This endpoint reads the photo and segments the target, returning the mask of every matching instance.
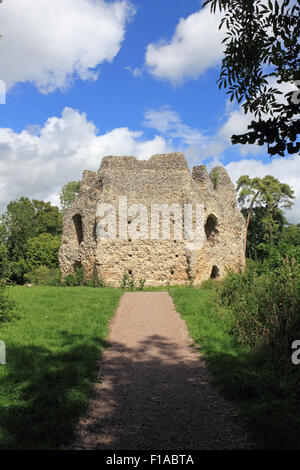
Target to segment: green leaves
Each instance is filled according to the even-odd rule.
[[[267,175],[263,178],[256,177],[252,179],[247,175],[242,175],[237,182],[236,190],[239,194],[238,197],[238,201],[242,204],[251,202],[251,198],[258,192],[258,196],[256,200],[256,204],[262,207],[267,207],[270,209],[279,207],[290,208],[293,204],[294,192],[288,184],[282,183],[276,178],[271,175]]]
[[[60,237],[52,235],[49,233],[43,233],[38,236],[31,238],[27,240],[27,244],[26,259],[29,272],[36,267],[42,265],[46,266],[50,268],[58,267],[58,253],[60,245]]]
[[[45,264],[47,266],[58,266],[57,254],[60,242],[60,236],[62,229],[62,216],[57,207],[53,206],[48,202],[34,200],[32,201],[28,198],[22,197],[18,200],[12,201],[7,207],[6,211],[0,219],[0,262],[2,265],[0,268],[0,278],[8,279],[13,282],[23,283],[24,279],[24,274],[35,265]]]
[[[60,202],[62,207],[62,211],[65,212],[75,200],[79,192],[80,185],[80,181],[72,181],[63,186],[61,190],[60,195]]]
[[[242,212],[247,219],[246,228],[245,252],[250,240],[250,249],[257,253],[258,244],[265,241],[269,242],[273,239],[279,228],[278,221],[280,222],[282,228],[286,221],[283,215],[281,208],[290,208],[293,204],[294,192],[289,185],[282,183],[277,179],[271,175],[267,175],[263,178],[256,177],[252,179],[247,175],[242,175],[237,182],[236,190],[238,193],[238,200],[242,207]],[[253,227],[253,213],[256,221],[254,232],[252,234]],[[249,247],[247,250],[249,255]]]
[[[222,42],[225,48],[218,84],[219,88],[226,88],[231,101],[235,100],[242,105],[245,113],[252,113],[255,119],[249,127],[250,131],[240,136],[232,136],[232,143],[267,145],[267,150],[270,155],[276,155],[284,156],[288,153],[292,154],[300,151],[300,143],[295,142],[299,132],[300,123],[299,119],[300,111],[300,105],[292,102],[292,97],[287,95],[285,101],[279,96],[283,94],[279,89],[277,84],[295,82],[300,79],[300,45],[299,41],[300,27],[300,5],[291,0],[286,0],[281,3],[276,0],[270,0],[266,3],[262,0],[207,0],[203,6],[210,5],[213,13],[218,9],[224,13],[219,28],[226,28],[225,36]],[[277,85],[272,85],[275,76]]]

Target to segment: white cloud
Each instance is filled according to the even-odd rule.
[[[88,169],[97,171],[100,165],[102,157],[106,155],[133,155],[139,158],[147,158],[156,153],[164,153],[171,150],[163,137],[157,136],[150,140],[146,139],[141,131],[132,131],[127,128],[118,128],[104,134],[99,134],[94,124],[88,121],[86,115],[70,108],[65,108],[61,117],[51,117],[39,131],[35,128],[17,133],[10,129],[0,128],[0,206],[3,210],[9,202],[24,195],[33,198],[48,200],[57,203],[57,193],[64,184],[71,180],[77,180],[81,178],[83,170]]]
[[[279,179],[279,181],[290,185],[295,192],[295,204],[291,210],[287,210],[285,214],[289,221],[295,223],[300,223],[300,180],[298,175],[300,174],[300,160],[298,154],[291,157],[280,158],[272,157],[268,163],[264,163],[260,160],[253,159],[245,160],[241,160],[237,162],[232,162],[225,166],[233,182],[235,183],[241,175],[248,175],[251,177],[263,177],[266,175],[271,175]]]
[[[164,106],[158,109],[151,109],[146,111],[144,125],[160,132],[163,136],[180,150],[184,149],[190,165],[196,164],[209,158],[213,158],[217,161],[222,158],[223,153],[232,146],[231,139],[232,134],[241,134],[247,131],[247,127],[253,118],[249,115],[245,115],[242,110],[226,103],[226,111],[222,117],[222,122],[214,134],[207,135],[202,132],[183,123],[178,113],[173,110],[168,106]],[[263,148],[257,145],[237,145],[233,148],[242,156],[249,155],[256,155],[262,152]]]
[[[202,144],[204,137],[200,131],[192,128],[182,123],[181,119],[177,112],[173,110],[168,106],[164,106],[157,110],[151,109],[146,111],[145,116],[144,125],[147,127],[153,128],[172,139],[179,139],[185,144],[189,145]]]
[[[101,0],[6,0],[1,6],[1,32],[4,36],[0,43],[0,78],[6,83],[7,89],[19,82],[32,82],[44,93],[51,92],[56,89],[66,87],[75,75],[83,80],[96,79],[97,75],[96,67],[105,61],[111,62],[119,51],[124,37],[126,24],[134,12],[132,5],[126,0],[120,0],[112,3]]]
[[[228,100],[226,104],[226,111],[223,116],[223,123],[216,135],[213,144],[212,142],[213,149],[219,146],[221,153],[226,147],[231,146],[231,139],[232,135],[239,135],[248,132],[248,127],[254,119],[255,122],[257,119],[254,114],[249,112],[246,115],[243,110],[242,105],[238,106],[234,103]],[[269,77],[269,86],[277,88],[283,95],[277,95],[276,101],[279,103],[287,103],[284,95],[289,92],[297,90],[297,87],[291,83],[283,83],[279,84],[274,77]],[[266,153],[266,146],[260,146],[256,144],[248,144],[244,145],[238,145],[241,156],[252,155],[257,155],[261,153]],[[263,116],[265,120],[272,117],[269,113]]]
[[[134,77],[138,78],[142,77],[143,73],[142,75],[142,70],[138,68],[131,68],[130,66],[126,66],[125,69],[129,71]]]
[[[165,153],[175,150],[184,151],[191,167],[207,159],[208,153],[212,157],[207,165],[209,169],[217,165],[221,165],[221,157],[226,145],[230,146],[230,142],[204,135],[199,131],[183,124],[178,114],[165,106],[160,110],[148,110],[145,114],[145,124],[160,132],[151,139],[147,139],[142,131],[133,131],[126,127],[114,129],[102,134],[97,130],[94,123],[88,120],[85,114],[71,108],[65,108],[61,116],[49,118],[41,128],[33,125],[18,133],[10,129],[0,128],[0,209],[4,209],[8,202],[24,195],[30,197],[58,203],[58,191],[67,181],[80,179],[83,171],[87,169],[97,171],[101,163],[101,158],[106,155],[133,155],[141,159],[146,159],[157,153]],[[300,181],[298,177],[300,170],[300,161],[298,156],[281,159],[271,158],[268,164],[254,158],[230,163],[226,167],[234,183],[243,174],[248,174],[253,177],[270,174],[293,187],[296,196],[295,207],[286,214],[291,222],[300,222]],[[221,126],[216,135],[228,135]],[[213,145],[217,151],[219,144],[221,152],[212,153]]]
[[[224,36],[224,28],[220,32],[218,28],[221,17],[220,13],[210,14],[209,6],[205,8],[185,18],[181,18],[176,28],[174,35],[170,42],[163,40],[148,45],[145,58],[146,65],[152,75],[158,78],[167,80],[175,84],[183,81],[189,78],[196,79],[209,68],[215,66],[221,60],[223,47],[221,43]]]
[[[179,151],[184,150],[185,154],[190,166],[197,164],[206,159],[206,150],[210,143],[211,137],[203,134],[202,132],[183,123],[178,113],[173,110],[168,106],[163,106],[157,110],[153,109],[147,110],[145,113],[145,119],[143,123],[146,127],[149,127],[159,131],[171,146]]]
[[[214,135],[205,135],[198,130],[183,124],[178,113],[166,106],[156,110],[148,110],[145,114],[144,124],[159,131],[171,146],[184,152],[191,167],[209,159],[207,166],[209,171],[216,166],[222,165],[222,156],[228,148],[236,149],[242,157],[246,155],[257,155],[262,152],[266,155],[263,147],[255,145],[236,145],[232,148],[231,139],[232,134],[241,134],[247,131],[247,127],[253,116],[244,114],[242,110],[236,108],[233,104],[228,102],[226,106],[226,112],[223,117],[223,122],[217,130]],[[225,167],[229,173],[234,183],[242,174],[248,174],[252,177],[258,176],[263,177],[268,174],[272,175],[284,183],[288,184],[294,189],[296,198],[292,210],[286,212],[287,219],[295,223],[300,221],[300,181],[298,176],[300,172],[300,160],[298,156],[279,158],[273,157],[268,164],[253,158],[230,163]]]
[[[222,154],[227,148],[232,146],[231,137],[234,135],[238,135],[246,133],[251,122],[254,118],[253,114],[249,113],[245,114],[240,106],[238,109],[235,105],[232,105],[227,102],[226,107],[226,111],[222,119],[223,123],[216,133],[206,151],[207,156],[216,156],[221,156]],[[235,144],[234,149],[239,151],[241,156],[252,155],[257,155],[264,152],[265,154],[265,147],[254,144],[250,145],[249,144],[243,145]]]

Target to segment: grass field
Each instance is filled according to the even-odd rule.
[[[295,381],[285,377],[283,371],[292,366],[288,364],[279,370],[278,364],[267,362],[248,348],[241,346],[232,333],[233,319],[228,311],[221,313],[216,309],[216,291],[210,290],[187,288],[171,288],[170,292],[177,310],[186,322],[191,336],[205,358],[213,377],[215,383],[221,392],[236,405],[239,413],[246,424],[259,448],[274,449],[300,449],[300,408],[297,370],[295,370]]]
[[[80,416],[84,414],[94,384],[97,379],[98,363],[101,353],[107,344],[105,339],[108,331],[108,323],[118,305],[122,290],[106,288],[96,289],[84,287],[67,288],[55,287],[9,288],[9,294],[16,302],[16,316],[13,321],[0,324],[0,339],[7,344],[7,364],[0,366],[0,449],[67,449],[72,441],[74,429]],[[278,376],[277,364],[265,364],[248,348],[242,347],[232,333],[233,320],[229,311],[223,312],[216,307],[216,290],[173,287],[168,289],[178,311],[186,322],[191,336],[205,358],[217,386],[226,397],[233,401],[257,443],[258,447],[273,449],[300,448],[300,422],[299,391],[293,391],[292,384],[284,382],[284,376]]]
[[[97,363],[106,344],[107,325],[118,304],[122,291],[108,288],[96,289],[83,287],[71,288],[39,287],[26,288],[22,287],[13,287],[8,294],[16,301],[18,318],[0,325],[0,339],[6,343],[7,357],[7,364],[0,367],[0,449],[64,449],[72,442],[74,427],[85,410],[92,391],[92,386],[97,379]]]

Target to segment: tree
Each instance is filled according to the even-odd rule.
[[[62,187],[60,194],[60,201],[62,209],[64,213],[76,199],[79,192],[80,185],[80,181],[71,181]]]
[[[28,197],[22,197],[18,200],[12,201],[7,207],[5,214],[1,218],[0,222],[2,238],[7,244],[10,256],[14,259],[24,258],[26,253],[26,243],[28,239],[43,233],[49,233],[53,235],[61,235],[62,227],[61,215],[57,207],[53,206],[48,202],[35,200],[31,201]]]
[[[62,227],[61,214],[57,207],[53,206],[48,202],[33,200],[22,196],[19,200],[12,201],[7,207],[6,212],[0,217],[0,263],[3,263],[3,269],[0,268],[0,275],[9,279],[14,282],[23,283],[24,275],[28,269],[28,259],[38,259],[42,252],[46,252],[48,259],[52,258],[45,248],[41,248],[41,241],[38,237],[42,234],[48,234],[55,239],[55,248],[52,246],[50,238],[48,240],[50,244],[48,249],[57,252],[57,245],[59,244]],[[36,243],[32,249],[32,242],[28,241],[35,238],[36,236],[40,243]],[[36,257],[33,256],[34,249],[37,250]],[[28,250],[32,251],[29,257]]]
[[[257,177],[252,179],[247,175],[243,175],[238,179],[236,189],[238,193],[238,200],[241,205],[245,205],[242,209],[243,213],[247,215],[246,224],[246,229],[244,243],[244,249],[246,254],[248,229],[254,207],[257,206],[263,208],[261,222],[263,225],[265,232],[265,240],[270,241],[278,226],[277,220],[279,216],[279,208],[291,208],[294,198],[294,192],[288,184],[282,183],[277,179],[270,175],[260,178]]]
[[[10,259],[15,260],[25,257],[26,249],[26,240],[31,237],[36,235],[35,216],[35,209],[30,199],[22,196],[19,200],[13,201],[8,205],[5,213],[1,218],[1,223],[2,241],[5,241],[8,249]]]
[[[270,213],[266,207],[257,206],[253,208],[247,232],[247,237],[246,256],[254,258],[264,258],[266,254],[266,245],[269,244],[277,245],[281,238],[281,236],[288,222],[284,215],[282,209],[278,208],[275,210],[270,221]],[[242,212],[246,219],[248,218],[249,208],[243,208]],[[268,229],[271,223],[272,229],[272,236],[270,241],[269,236],[270,231]]]
[[[300,246],[300,224],[289,224],[282,232],[280,239],[281,242],[284,243],[295,246]]]
[[[28,270],[31,271],[35,268],[42,265],[51,268],[58,268],[58,253],[60,245],[60,237],[52,235],[49,233],[41,233],[39,236],[28,239],[27,242],[26,259]]]
[[[294,91],[286,94],[284,101],[279,86],[294,83],[300,90],[300,45],[299,41],[300,27],[300,8],[299,1],[289,0],[207,0],[204,5],[210,5],[211,10],[214,14],[218,8],[224,15],[220,24],[220,28],[226,26],[227,31],[224,40],[225,53],[218,82],[220,87],[228,88],[231,101],[235,99],[239,103],[243,102],[242,106],[245,113],[252,112],[255,118],[248,127],[249,131],[245,134],[232,136],[232,143],[267,145],[267,150],[270,155],[276,155],[285,156],[287,151],[289,154],[300,153],[300,142],[296,142],[300,131],[300,104],[299,93]]]
[[[7,280],[10,276],[10,273],[8,256],[8,252],[7,247],[5,243],[0,243],[0,287],[3,280]]]
[[[35,210],[35,224],[37,233],[49,233],[53,235],[60,235],[62,232],[62,216],[57,206],[52,206],[50,202],[39,201],[37,200],[33,200],[32,203]]]

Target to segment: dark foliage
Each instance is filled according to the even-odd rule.
[[[225,54],[222,64],[219,80],[219,88],[226,87],[231,101],[235,100],[242,105],[245,113],[249,112],[253,113],[255,119],[250,124],[248,132],[242,135],[232,135],[232,143],[266,145],[269,156],[300,153],[300,142],[296,140],[300,132],[300,102],[298,88],[285,94],[285,101],[279,85],[287,86],[292,83],[300,89],[300,45],[299,41],[300,27],[300,8],[299,1],[287,0],[280,2],[276,0],[270,0],[266,2],[262,0],[207,0],[204,5],[210,5],[211,11],[215,13],[218,8],[224,15],[219,26],[226,28],[226,35],[224,40]]]

